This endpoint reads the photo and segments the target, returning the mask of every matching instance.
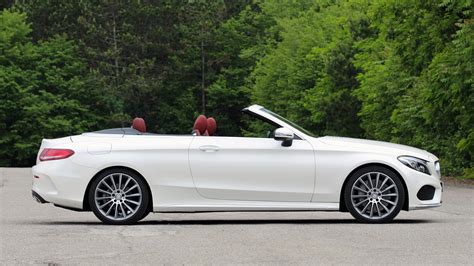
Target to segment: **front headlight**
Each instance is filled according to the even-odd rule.
[[[427,161],[415,157],[407,156],[401,156],[397,158],[399,159],[398,160],[407,166],[413,169],[426,174],[430,175],[427,164]]]
[[[439,177],[440,176],[441,176],[440,168],[440,164],[439,161],[436,161],[435,164],[435,170]]]

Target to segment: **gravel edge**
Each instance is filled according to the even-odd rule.
[[[465,188],[469,188],[474,189],[474,180],[472,179],[462,179],[448,176],[440,178],[442,179],[440,180],[443,181],[445,185],[450,186],[461,187]]]

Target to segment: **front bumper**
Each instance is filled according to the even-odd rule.
[[[429,208],[440,207],[442,203],[443,184],[437,176],[431,175],[426,175],[426,174],[417,172],[411,169],[406,169],[404,175],[405,173],[405,181],[408,189],[409,195],[409,210],[415,210]],[[434,191],[425,201],[423,196],[421,198],[419,193],[422,188],[427,186],[432,187]]]
[[[432,208],[438,207],[442,206],[442,203],[437,203],[435,204],[424,204],[410,207],[410,210],[416,210]]]

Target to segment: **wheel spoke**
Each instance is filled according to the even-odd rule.
[[[364,193],[368,193],[368,191],[364,190],[363,189],[356,186],[355,185],[354,189],[358,190]]]
[[[380,177],[380,173],[377,173],[376,180],[375,188],[378,188],[379,178]]]
[[[354,205],[354,207],[358,207],[359,206],[365,202],[369,200],[370,199],[365,199],[361,201]]]
[[[133,213],[135,211],[125,202],[123,202],[123,205],[125,205],[127,209],[128,208],[130,211],[131,212]]]
[[[370,216],[372,219],[373,215],[373,205],[375,204],[371,203],[370,212]]]
[[[96,200],[111,199],[113,198],[110,196],[106,196],[104,197],[97,197]]]
[[[388,214],[390,212],[388,208],[382,203],[379,204],[382,205],[382,206],[386,211]]]
[[[114,218],[116,219],[118,215],[118,204],[115,204],[115,209]]]
[[[111,176],[110,174],[110,178],[112,181],[114,189],[118,189],[117,188],[115,181],[112,174]]]
[[[136,205],[140,205],[140,203],[139,202],[127,199],[124,200],[131,203],[132,203]]]
[[[135,194],[125,195],[128,197],[141,196],[141,194],[139,193],[133,193]]]
[[[365,213],[365,212],[370,204],[372,203],[368,202],[365,206],[361,212],[361,213]]]
[[[379,217],[381,217],[382,216],[380,210],[378,206],[378,203],[374,204],[376,205],[376,209]]]
[[[372,189],[361,179],[360,180],[360,181],[368,190]]]
[[[385,197],[398,196],[398,194],[396,193],[391,193],[389,194],[383,194],[380,196]]]
[[[350,197],[355,198],[367,197],[367,195],[353,195]]]
[[[119,177],[118,189],[121,189],[122,178],[122,174],[120,174]]]
[[[106,191],[99,188],[97,188],[97,192],[98,191],[109,194],[110,195],[113,193]]]
[[[101,209],[105,206],[113,201],[112,199],[103,204],[98,207]]]
[[[131,179],[129,176],[123,187],[123,190],[125,190],[127,186]]]
[[[385,178],[382,182],[380,186],[380,187],[377,188],[381,189],[383,187],[388,180],[390,178],[386,177]]]
[[[124,193],[126,194],[135,188],[139,186],[136,184],[134,185],[126,191]]]
[[[122,205],[123,204],[120,204],[120,208],[122,212],[124,218],[127,216]]]
[[[395,202],[391,201],[381,198],[381,200],[395,206],[397,204]]]
[[[389,186],[382,191],[381,192],[383,193],[388,190],[396,186],[394,185],[396,184],[393,184]]]
[[[107,183],[105,179],[103,180],[102,180],[100,184],[103,184],[111,191],[115,190],[111,188]]]
[[[109,208],[105,214],[107,216],[110,212],[112,209],[114,205],[115,204],[111,204]]]
[[[371,186],[371,188],[375,188],[374,187],[370,173],[368,175],[369,183]]]

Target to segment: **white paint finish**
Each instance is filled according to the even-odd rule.
[[[106,154],[110,153],[112,149],[112,145],[109,143],[102,143],[98,142],[100,143],[93,143],[88,145],[87,150],[89,154],[96,155]]]
[[[435,169],[434,162],[438,160],[437,157],[425,151],[408,146],[383,142],[347,138],[330,137],[310,138],[310,140],[315,149],[316,159],[316,172],[315,193],[313,198],[313,202],[330,202],[339,201],[343,184],[348,175],[354,170],[361,166],[373,163],[385,165],[392,168],[401,175],[408,188],[409,202],[410,206],[429,204],[440,202],[441,196],[440,176],[435,173]],[[427,175],[409,168],[398,161],[397,157],[403,155],[407,155],[429,160],[428,166],[432,175]],[[430,201],[420,201],[415,195],[423,185],[431,185],[435,187],[436,191],[434,199]]]
[[[160,187],[167,187],[190,188],[195,191],[194,184],[191,177],[188,161],[188,149],[193,136],[141,135],[125,135],[123,138],[107,139],[108,142],[112,141],[113,145],[111,154],[96,156],[92,159],[84,156],[75,159],[77,163],[97,169],[97,171],[110,167],[117,166],[124,166],[135,170],[141,174],[146,180],[153,192]],[[158,205],[162,197],[160,193],[153,193],[153,199],[154,205]],[[84,136],[84,138],[91,138],[91,141],[96,141],[96,137]]]
[[[391,155],[395,153],[416,156],[424,160],[433,160],[437,157],[423,150],[416,148],[404,145],[385,142],[379,141],[350,138],[336,137],[326,136],[317,139],[321,142],[335,147],[338,146],[344,149],[352,149],[357,150],[368,151],[378,153],[383,153]]]
[[[322,203],[300,202],[275,202],[253,201],[222,201],[218,202],[211,200],[209,201],[201,201],[184,204],[174,204],[163,206],[156,209],[160,212],[203,212],[211,210],[214,211],[265,211],[269,210],[276,211],[339,211],[339,203]]]
[[[251,200],[278,201],[282,202],[289,201],[310,202],[313,193],[314,183],[314,154],[311,144],[304,140],[294,140],[292,147],[282,147],[282,142],[269,138],[221,137],[195,137],[190,147],[189,154],[190,167],[195,184],[200,194],[207,198],[229,200]]]
[[[400,174],[407,186],[409,198],[409,207],[413,209],[439,205],[442,196],[439,178],[434,169],[434,162],[439,159],[430,153],[415,148],[387,143],[334,137],[313,138],[264,111],[258,106],[252,106],[247,109],[266,118],[295,133],[301,140],[294,140],[292,147],[282,147],[280,141],[263,138],[213,137],[200,136],[96,134],[92,133],[51,140],[43,140],[40,151],[45,148],[65,148],[74,150],[75,154],[69,158],[61,160],[40,162],[33,168],[33,174],[41,177],[33,180],[33,190],[52,203],[75,208],[82,208],[83,200],[87,186],[95,174],[108,167],[121,166],[133,169],[143,176],[151,188],[154,211],[292,210],[335,210],[339,203],[343,182],[352,171],[358,167],[369,163],[379,163],[392,167]],[[397,156],[408,155],[428,160],[428,167],[432,175],[427,175],[409,168],[398,161]],[[415,195],[421,187],[428,184],[436,188],[434,200],[420,202]]]
[[[81,209],[83,208],[83,200],[85,193],[85,191],[90,179],[95,173],[95,169],[90,168],[75,164],[72,160],[64,159],[66,160],[59,160],[42,162],[32,168],[32,175],[40,178],[33,178],[33,190],[39,194],[47,201],[63,206]]]

